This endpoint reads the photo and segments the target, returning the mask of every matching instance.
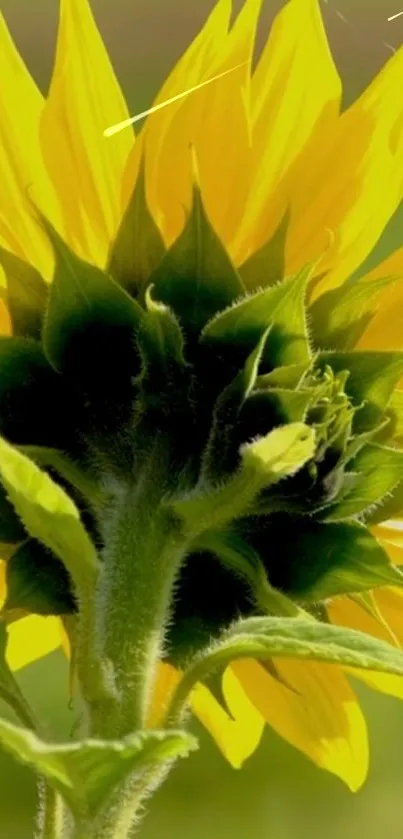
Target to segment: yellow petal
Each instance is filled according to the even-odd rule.
[[[391,562],[395,565],[403,565],[403,522],[400,520],[390,521],[371,527],[371,531],[388,555]]]
[[[244,220],[232,248],[234,257],[239,264],[268,240],[278,225],[288,205],[293,184],[293,165],[304,149],[304,166],[316,166],[318,154],[328,136],[332,136],[338,116],[341,96],[341,83],[328,46],[317,0],[291,0],[279,13],[272,27],[269,38],[252,79],[251,97],[253,113],[252,135],[254,167],[248,203],[244,215]]]
[[[345,597],[336,598],[327,605],[328,616],[333,623],[352,628],[364,632],[398,647],[403,646],[403,592],[397,588],[386,587],[375,590],[373,594],[375,605],[379,612],[379,619],[378,621],[357,604]],[[403,678],[396,675],[376,672],[353,668],[348,668],[348,672],[370,687],[383,693],[403,699]]]
[[[6,563],[2,560],[0,560],[0,610],[4,603],[6,595]]]
[[[129,117],[127,107],[87,0],[61,0],[56,56],[49,94],[42,118],[41,135],[44,158],[63,205],[67,239],[81,256],[102,266],[105,262],[109,243],[116,231],[120,216],[120,195],[122,175],[133,143],[133,132],[129,128],[109,138],[103,136],[104,129]]]
[[[264,721],[261,715],[251,704],[233,672],[229,667],[224,674],[223,683],[223,691],[231,716],[227,713],[207,688],[203,685],[197,685],[192,694],[191,703],[192,711],[207,729],[230,764],[235,768],[240,768],[244,762],[256,749],[259,744],[264,726]]]
[[[167,243],[171,243],[183,225],[184,211],[181,202],[183,195],[190,197],[191,189],[190,166],[188,142],[186,138],[186,122],[194,116],[202,90],[188,96],[149,116],[130,155],[123,181],[123,209],[127,205],[135,186],[141,157],[146,146],[146,177],[147,197],[155,218],[160,225]],[[211,68],[227,34],[231,12],[232,0],[219,0],[199,34],[188,48],[162,86],[152,106],[156,106],[186,91],[212,76]],[[173,141],[167,146],[167,140],[172,124],[175,128]],[[185,127],[185,136],[181,138],[180,129],[183,123]]]
[[[278,734],[308,756],[317,765],[337,775],[354,791],[360,787],[366,778],[368,767],[368,747],[366,723],[353,692],[341,670],[336,666],[319,663],[276,659],[274,663],[282,682],[275,678],[257,662],[250,660],[240,661],[233,665],[233,670],[251,701]]]
[[[168,708],[172,694],[181,677],[181,672],[166,662],[160,662],[156,675],[153,688],[153,694],[151,704],[149,710],[147,724],[149,728],[157,728],[163,726],[165,714]]]
[[[57,201],[43,162],[39,140],[39,124],[43,106],[43,98],[30,75],[12,40],[3,17],[0,12],[0,110],[1,114],[0,137],[0,244],[33,264],[48,279],[52,273],[53,257],[48,243],[33,215],[27,196],[34,200],[57,227],[60,221]]]
[[[11,321],[10,317],[9,312],[6,305],[3,300],[0,300],[0,335],[11,335],[12,331]]]
[[[369,254],[401,200],[403,181],[403,110],[401,97],[395,95],[400,88],[403,70],[403,49],[399,49],[359,99],[345,112],[321,149],[317,148],[317,159],[309,168],[306,164],[295,179],[295,193],[292,200],[292,221],[287,244],[287,271],[293,272],[310,260],[315,259],[325,252],[329,229],[334,233],[334,241],[318,268],[318,273],[329,271],[315,289],[315,297],[325,290],[336,287],[349,277]]]
[[[7,646],[6,659],[11,670],[16,671],[59,648],[61,643],[60,620],[56,617],[45,617],[30,615],[10,624],[8,630],[9,637]]]
[[[161,228],[167,244],[171,244],[183,226],[185,217],[184,210],[190,207],[192,191],[190,145],[194,146],[199,168],[204,202],[211,221],[222,239],[227,242],[233,234],[241,219],[248,186],[251,149],[248,120],[248,87],[255,32],[262,0],[247,0],[228,36],[227,33],[231,4],[225,0],[221,0],[214,9],[201,33],[187,51],[158,95],[157,104],[206,80],[222,74],[226,74],[205,87],[148,118],[144,129],[147,193],[151,208]],[[129,167],[130,174],[125,193],[126,202],[133,187],[134,175],[138,169],[138,149]]]
[[[401,350],[403,343],[403,248],[400,248],[364,277],[369,280],[383,277],[394,276],[398,280],[377,294],[376,301],[376,314],[371,320],[357,344],[357,348],[372,350]]]

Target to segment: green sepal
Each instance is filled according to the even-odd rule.
[[[167,502],[167,506],[181,521],[185,538],[192,540],[210,528],[221,528],[236,519],[247,515],[253,503],[263,488],[274,485],[283,479],[295,474],[313,455],[315,447],[315,434],[313,430],[301,422],[280,426],[267,434],[241,446],[239,468],[227,481],[214,487],[202,483],[184,498]]]
[[[284,278],[285,270],[285,246],[290,220],[290,213],[287,211],[273,235],[266,243],[249,257],[240,267],[239,272],[245,286],[248,291],[255,291],[259,288],[266,288],[275,284]]]
[[[395,389],[393,392],[386,409],[385,414],[385,418],[389,420],[388,424],[383,428],[379,430],[379,434],[378,438],[380,442],[386,439],[392,439],[401,445],[403,442],[403,390]]]
[[[295,617],[302,612],[299,606],[281,592],[270,585],[262,562],[256,551],[244,540],[240,536],[235,529],[229,528],[225,530],[212,530],[205,533],[197,542],[197,550],[202,551],[207,551],[216,556],[225,568],[245,582],[249,586],[253,602],[257,609],[264,614],[271,614]]]
[[[345,464],[349,464],[368,443],[378,443],[380,437],[382,438],[384,429],[386,429],[389,425],[389,421],[386,417],[377,425],[368,431],[357,434],[349,439],[345,446],[343,454],[342,461]]]
[[[122,374],[133,375],[137,370],[134,342],[134,335],[143,317],[143,309],[128,293],[103,271],[78,257],[61,238],[48,222],[43,221],[55,255],[55,271],[43,331],[43,343],[46,354],[55,369],[93,387],[97,385],[103,390],[121,378]]]
[[[138,296],[152,273],[161,261],[166,251],[165,245],[160,231],[150,211],[146,197],[144,156],[142,157],[136,182],[132,195],[124,214],[108,257],[107,272],[124,288],[133,296]]]
[[[160,382],[154,381],[155,385],[163,386],[173,367],[185,368],[184,347],[184,341],[182,331],[174,312],[167,306],[154,300],[152,296],[153,286],[149,285],[145,293],[145,299],[146,311],[137,334],[137,342],[144,367],[138,380],[143,381],[157,371],[160,377]]]
[[[385,497],[377,507],[367,512],[365,517],[367,525],[379,524],[388,520],[401,519],[403,516],[403,475],[401,479],[389,496]]]
[[[253,658],[264,661],[274,658],[319,661],[345,667],[403,676],[403,652],[387,643],[355,630],[304,618],[273,617],[241,619],[224,633],[219,641],[198,654],[185,672],[171,699],[169,714],[173,724],[181,720],[190,695],[195,685],[216,672],[222,672],[234,659]]]
[[[43,319],[47,303],[49,288],[38,271],[31,265],[15,255],[0,247],[0,263],[5,273],[7,284],[7,304],[11,319],[13,335],[40,339]]]
[[[77,818],[94,818],[107,802],[112,792],[129,774],[141,778],[148,770],[188,754],[197,747],[197,742],[193,736],[183,731],[150,731],[133,734],[121,740],[108,741],[91,739],[59,744],[43,742],[33,732],[0,719],[0,742],[3,748],[47,780],[63,797]]]
[[[40,541],[62,561],[78,587],[93,585],[98,571],[98,560],[95,548],[82,523],[76,506],[62,488],[53,481],[47,473],[39,469],[34,462],[4,440],[0,438],[0,480],[27,532],[31,537]]]
[[[373,280],[360,280],[344,284],[339,288],[328,291],[323,294],[309,306],[309,315],[311,335],[316,346],[324,349],[345,351],[352,350],[367,327],[376,311],[377,307],[375,300],[377,292],[396,282],[396,277],[386,277]]]
[[[360,433],[368,430],[379,423],[392,395],[393,391],[403,372],[403,352],[388,352],[356,351],[354,352],[321,352],[316,359],[316,367],[323,370],[329,365],[336,374],[345,371],[350,371],[345,386],[345,391],[352,400],[355,406],[363,406],[355,413],[353,425],[353,433]]]
[[[270,584],[275,588],[303,603],[313,602],[339,595],[359,592],[384,585],[403,585],[403,575],[392,565],[386,553],[366,527],[356,522],[322,522],[299,516],[291,516],[280,513],[264,519],[246,520],[241,524],[240,533],[257,552],[263,561]]]
[[[231,353],[237,352],[246,355],[250,353],[268,327],[272,326],[265,348],[263,359],[267,372],[275,367],[306,363],[309,364],[311,357],[305,311],[305,298],[307,285],[312,271],[311,267],[304,269],[296,275],[277,285],[244,298],[216,316],[204,327],[201,338],[221,351],[226,348]]]
[[[290,422],[303,422],[310,407],[315,397],[314,389],[289,390],[285,388],[274,388],[270,390],[256,390],[246,401],[240,413],[240,422],[242,426],[244,435],[251,436],[265,432],[272,427]]]
[[[270,326],[262,335],[255,348],[249,356],[232,382],[222,391],[217,400],[214,408],[212,425],[208,441],[203,455],[201,471],[201,481],[213,482],[223,477],[233,467],[234,449],[234,427],[240,414],[241,409],[253,390],[258,377],[258,371],[267,338],[270,331]],[[236,456],[239,448],[235,440]]]
[[[17,444],[49,445],[58,448],[69,447],[75,434],[75,418],[76,406],[73,395],[65,388],[60,376],[50,366],[39,343],[29,338],[0,336],[0,433]]]
[[[21,522],[8,498],[5,488],[0,483],[0,544],[12,545],[26,540],[26,532]]]
[[[258,389],[273,388],[279,387],[282,388],[298,388],[301,384],[311,364],[304,362],[302,363],[279,367],[268,373],[258,376],[256,384]]]
[[[192,209],[182,232],[170,248],[150,278],[150,283],[154,285],[156,297],[175,311],[185,331],[192,333],[198,333],[210,319],[244,293],[244,286],[222,243],[213,228],[206,214],[199,187],[195,184],[193,190],[193,202]]]
[[[325,511],[325,521],[337,521],[363,515],[388,497],[403,480],[403,452],[396,449],[387,448],[372,444],[367,444],[349,463],[349,470],[356,475],[354,486],[346,492],[341,494],[340,498]]]
[[[76,611],[76,605],[71,588],[71,582],[65,567],[60,560],[40,543],[32,539],[28,539],[17,548],[6,564],[6,599],[2,608],[3,615],[7,615],[15,610],[22,610],[26,612],[41,615],[61,615],[70,614]]]

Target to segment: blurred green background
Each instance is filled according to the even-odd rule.
[[[206,734],[200,730],[201,751],[179,765],[163,789],[155,797],[140,835],[145,839],[287,839],[354,839],[362,834],[368,839],[401,839],[403,832],[403,706],[391,698],[377,696],[359,687],[359,692],[368,721],[372,753],[371,773],[364,789],[357,795],[350,794],[336,778],[320,771],[268,729],[259,751],[239,773],[229,768]],[[148,107],[162,80],[213,6],[213,0],[93,0],[93,8],[133,113]],[[345,105],[355,98],[403,40],[403,16],[388,24],[387,18],[403,9],[403,0],[323,0],[323,10],[331,45],[345,84]],[[0,0],[0,7],[33,74],[44,92],[48,83],[54,47],[59,0]],[[67,668],[60,654],[55,653],[20,673],[20,682],[41,715],[48,720],[54,730],[68,735],[75,719],[67,706]],[[30,772],[0,754],[0,839],[31,839],[34,834],[35,784]],[[394,218],[376,253],[377,258],[403,242],[402,212]],[[266,0],[260,42],[275,11],[283,5],[282,0]],[[235,1],[235,10],[242,4]]]

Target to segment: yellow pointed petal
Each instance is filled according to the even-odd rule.
[[[264,721],[260,713],[256,710],[248,699],[231,668],[228,668],[224,674],[223,683],[223,692],[231,714],[229,715],[204,685],[198,685],[192,693],[191,706],[193,712],[207,729],[230,764],[235,768],[240,768],[244,762],[256,749],[260,741],[264,726]]]
[[[403,521],[399,520],[394,521],[390,521],[371,527],[371,531],[388,555],[391,561],[395,565],[403,565]]]
[[[291,0],[279,13],[272,27],[269,38],[252,79],[251,94],[252,109],[253,171],[248,202],[241,226],[232,248],[237,264],[242,262],[269,239],[280,222],[287,208],[293,186],[293,164],[304,149],[305,166],[316,166],[317,156],[327,136],[332,134],[338,117],[341,95],[341,83],[329,50],[317,0]]]
[[[44,158],[63,205],[67,240],[81,256],[102,266],[105,262],[109,243],[116,231],[120,216],[120,195],[122,175],[133,144],[133,131],[129,128],[107,139],[103,134],[106,128],[129,117],[126,104],[89,6],[88,0],[61,0],[56,56],[49,94],[42,118],[41,135]]]
[[[392,276],[396,277],[397,281],[377,294],[376,302],[377,306],[376,314],[371,320],[357,344],[358,349],[377,350],[401,350],[403,341],[403,248],[400,248],[380,264],[364,278],[370,280],[383,277]]]
[[[199,83],[223,74],[213,82],[187,97],[148,118],[144,132],[147,188],[148,200],[168,245],[176,238],[184,224],[186,208],[190,208],[192,187],[190,145],[193,145],[197,157],[204,202],[211,221],[223,241],[228,242],[233,235],[241,218],[248,188],[251,151],[248,118],[248,89],[255,32],[262,0],[247,0],[228,36],[227,31],[231,4],[225,1],[218,3],[204,28],[183,58],[158,96],[156,104]],[[132,161],[130,189],[133,187],[133,165]]]
[[[0,12],[0,108],[1,116],[0,139],[0,244],[33,264],[48,279],[52,274],[53,256],[48,243],[33,215],[27,196],[35,201],[58,228],[60,221],[57,201],[43,162],[39,140],[39,124],[43,107],[43,98],[30,75],[12,40],[3,17]]]
[[[10,624],[8,630],[9,635],[7,648],[6,659],[11,670],[15,671],[45,656],[60,647],[61,643],[60,622],[59,618],[30,615]]]
[[[403,178],[403,109],[401,97],[395,95],[400,88],[403,70],[403,49],[399,49],[364,93],[341,117],[337,126],[322,149],[317,148],[317,159],[311,167],[305,165],[296,178],[292,204],[292,219],[287,246],[287,271],[293,272],[310,260],[321,256],[325,252],[329,229],[333,234],[335,240],[318,267],[318,273],[329,271],[315,289],[315,298],[324,291],[338,286],[350,276],[371,251],[402,198]]]
[[[368,747],[366,723],[353,692],[340,668],[320,663],[276,659],[274,663],[280,677],[286,684],[281,683],[257,662],[250,660],[234,663],[233,668],[250,700],[279,735],[303,752],[317,765],[337,775],[354,791],[360,787],[366,778],[368,767]]]
[[[126,207],[135,186],[140,162],[145,146],[146,178],[147,195],[150,206],[168,245],[176,238],[184,222],[183,196],[190,202],[191,188],[191,174],[187,123],[194,118],[195,109],[200,105],[201,90],[177,101],[149,116],[130,155],[123,181],[123,208]],[[166,79],[153,103],[153,107],[169,100],[213,76],[212,67],[215,63],[223,41],[227,37],[232,5],[231,0],[219,0],[202,29]],[[172,125],[174,133],[167,144]]]
[[[403,592],[397,588],[385,587],[372,592],[376,607],[379,611],[379,619],[378,621],[357,604],[345,597],[336,598],[328,603],[327,609],[330,620],[335,624],[352,628],[364,632],[398,647],[403,646]],[[347,671],[370,687],[383,693],[403,699],[403,678],[392,674],[386,674],[352,668]]]

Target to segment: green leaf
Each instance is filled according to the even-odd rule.
[[[124,289],[100,269],[80,259],[60,237],[48,222],[42,220],[54,250],[56,265],[43,332],[44,350],[55,369],[94,386],[95,381],[105,389],[106,384],[121,376],[120,365],[126,371],[136,372],[134,341],[134,334],[143,318],[143,311]]]
[[[198,746],[194,737],[186,732],[176,730],[140,732],[119,740],[104,741],[92,739],[62,744],[53,744],[42,741],[34,733],[0,719],[0,743],[6,751],[44,777],[64,798],[77,818],[95,817],[118,784],[130,774],[141,775],[150,768],[188,754]]]
[[[75,600],[72,594],[70,578],[63,564],[41,544],[33,539],[29,539],[19,546],[7,562],[6,567],[6,598],[3,608],[3,615],[18,609],[40,615],[62,615],[72,613],[76,610]]]
[[[10,500],[28,533],[35,539],[39,540],[63,562],[76,584],[93,581],[98,569],[98,561],[95,549],[81,522],[79,513],[73,502],[63,490],[52,480],[48,474],[42,471],[28,458],[0,437],[0,480],[7,492]]]
[[[137,179],[134,190],[125,212],[109,255],[107,271],[115,280],[133,296],[138,296],[153,271],[161,261],[166,251],[163,239],[159,229],[150,211],[146,197],[144,157],[142,158]]]
[[[388,352],[357,351],[353,352],[326,352],[320,353],[316,361],[316,366],[323,371],[328,364],[335,373],[350,371],[345,387],[346,392],[357,406],[365,402],[362,408],[355,413],[353,428],[355,433],[366,431],[378,424],[391,398],[393,391],[403,372],[403,352]]]
[[[75,416],[76,407],[72,394],[67,391],[61,378],[50,366],[39,343],[27,338],[0,336],[0,433],[17,444],[46,445],[68,449],[74,434]]]
[[[270,240],[248,258],[239,269],[240,275],[247,290],[254,291],[260,288],[266,288],[276,283],[284,278],[285,270],[285,246],[290,220],[290,214],[287,212]]]
[[[181,718],[191,692],[195,684],[204,680],[214,672],[221,671],[235,659],[254,658],[265,661],[278,657],[306,661],[320,661],[344,667],[353,668],[403,676],[403,652],[395,647],[359,631],[303,618],[275,617],[241,619],[224,635],[218,643],[199,654],[186,671],[172,698],[170,708],[170,717],[174,723]]]
[[[376,298],[376,293],[397,280],[393,276],[369,281],[366,279],[344,284],[338,288],[324,293],[309,307],[310,327],[313,340],[316,346],[329,350],[352,350],[370,322],[377,309]]]
[[[96,480],[81,464],[79,465],[69,458],[63,453],[55,449],[36,446],[20,446],[20,451],[36,463],[39,467],[49,467],[55,470],[58,474],[81,494],[84,499],[96,506],[103,504],[106,499],[106,494],[101,488]]]
[[[334,596],[359,592],[384,585],[403,585],[403,575],[392,565],[386,553],[367,528],[356,522],[332,522],[326,523],[295,515],[275,514],[266,519],[244,520],[239,532],[257,552],[264,563],[270,584],[277,589],[301,602],[313,602]]]
[[[39,272],[31,265],[3,248],[0,248],[0,262],[5,272],[7,283],[7,303],[11,318],[13,335],[40,339],[43,319],[48,297],[48,287]]]
[[[212,316],[230,304],[244,292],[243,284],[224,247],[210,223],[205,211],[199,187],[195,184],[193,192],[193,207],[183,231],[168,251],[160,264],[150,277],[150,283],[154,285],[157,298],[174,309],[186,331],[198,332]]]
[[[214,409],[212,426],[209,437],[203,456],[201,474],[203,480],[213,482],[225,476],[226,472],[231,471],[234,452],[234,427],[240,414],[241,409],[251,393],[257,381],[259,366],[270,329],[270,326],[263,334],[252,353],[248,357],[244,365],[230,384],[222,391],[217,400]],[[235,440],[236,454],[239,447]]]
[[[364,513],[391,493],[403,479],[403,452],[395,449],[387,448],[372,444],[368,444],[360,451],[356,457],[349,462],[349,468],[356,476],[353,488],[343,494],[339,500],[326,510],[325,517],[327,521],[338,521]]]
[[[306,268],[294,277],[287,279],[282,283],[265,290],[244,298],[209,321],[202,332],[203,341],[208,342],[220,349],[227,347],[232,354],[236,349],[248,355],[254,348],[268,326],[272,327],[266,344],[263,359],[270,369],[279,366],[309,363],[311,358],[305,312],[305,297],[307,284],[311,273],[311,268]]]

